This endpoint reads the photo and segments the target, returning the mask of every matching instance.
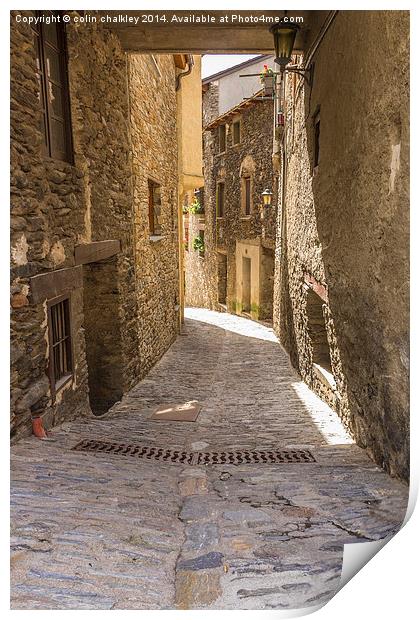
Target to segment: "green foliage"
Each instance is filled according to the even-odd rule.
[[[188,211],[193,214],[199,214],[204,212],[204,208],[200,203],[197,198],[194,198],[193,202],[191,204],[188,208]]]
[[[193,241],[193,249],[200,252],[200,254],[204,254],[204,247],[205,249],[204,241],[201,236],[196,236]]]

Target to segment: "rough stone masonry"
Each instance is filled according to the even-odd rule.
[[[44,155],[39,84],[37,75],[35,34],[28,22],[15,20],[16,12],[11,15],[11,250],[12,405],[11,430],[13,439],[17,439],[31,432],[31,417],[42,416],[46,427],[86,414],[95,406],[101,414],[150,369],[177,336],[179,303],[177,219],[178,186],[175,77],[177,70],[172,55],[133,57],[123,52],[117,36],[98,23],[81,24],[74,20],[65,27],[72,144],[72,156],[69,162]],[[47,304],[62,293],[69,295],[73,368],[72,380],[54,394],[48,375],[50,337]],[[161,185],[160,215],[162,232],[160,240],[150,239],[148,178]],[[99,252],[98,247],[112,247],[113,251],[86,259],[86,252]]]

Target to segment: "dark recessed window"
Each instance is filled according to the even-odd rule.
[[[39,100],[42,112],[42,130],[44,138],[43,149],[45,154],[55,159],[72,162],[72,149],[69,94],[68,85],[66,44],[64,24],[60,21],[60,12],[56,11],[37,12],[37,16],[42,16],[50,18],[50,24],[40,22],[33,28],[39,90]]]
[[[240,121],[237,121],[233,123],[233,143],[234,145],[239,144],[241,139],[240,130]]]
[[[314,168],[315,168],[319,165],[320,147],[320,119],[319,114],[317,114],[314,121]]]
[[[161,215],[161,186],[154,182],[149,180],[148,184],[149,198],[148,197],[149,205],[149,227],[151,236],[159,236],[162,234]]]
[[[53,394],[73,376],[73,362],[71,332],[70,307],[70,298],[65,296],[52,300],[48,305],[49,346],[49,371],[51,387]]]
[[[248,176],[244,180],[244,190],[245,194],[244,205],[244,212],[246,216],[250,215],[251,213],[251,180]]]
[[[217,184],[216,201],[216,211],[217,217],[224,217],[224,203],[225,183],[221,182]]]
[[[226,125],[224,124],[219,126],[219,153],[225,152],[226,148]]]

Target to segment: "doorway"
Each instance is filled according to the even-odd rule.
[[[242,312],[249,313],[251,310],[251,258],[243,256],[242,259]]]
[[[89,399],[92,412],[96,415],[100,415],[104,413],[123,396],[122,354],[121,337],[119,322],[119,295],[117,275],[117,259],[114,257],[106,260],[84,265],[84,286],[83,301],[84,305],[86,354],[88,369]]]
[[[227,255],[218,251],[218,303],[226,307],[227,299]]]

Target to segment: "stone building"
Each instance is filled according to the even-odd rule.
[[[262,191],[275,189],[272,160],[273,130],[273,101],[262,96],[259,78],[253,78],[253,88],[259,90],[243,100],[235,85],[241,72],[251,74],[259,73],[273,58],[264,56],[203,80],[204,169],[205,185],[198,199],[202,209],[190,208],[184,219],[186,250],[186,304],[247,314],[256,319],[271,319],[272,313],[276,208],[262,206]],[[229,93],[238,100],[234,106],[225,110],[223,92],[227,90],[226,81],[230,84]]]
[[[326,16],[314,13],[303,57],[297,60],[312,65],[312,84],[308,84],[295,74],[286,74],[285,99],[286,132],[281,141],[283,156],[281,169],[278,214],[274,314],[275,328],[294,365],[307,383],[336,408],[360,445],[368,450],[374,460],[393,474],[407,478],[409,458],[408,353],[408,281],[409,210],[408,181],[409,133],[408,112],[409,80],[408,13],[388,11],[335,11]]]
[[[15,439],[31,432],[33,417],[42,419],[45,427],[92,411],[99,414],[107,410],[152,367],[175,339],[182,316],[182,294],[179,243],[180,211],[184,193],[201,184],[201,91],[200,58],[184,54],[138,55],[125,53],[117,35],[100,23],[95,12],[72,12],[70,23],[64,24],[58,12],[27,12],[11,12],[11,262],[12,396],[11,433]],[[43,21],[28,23],[32,17],[43,17]]]

